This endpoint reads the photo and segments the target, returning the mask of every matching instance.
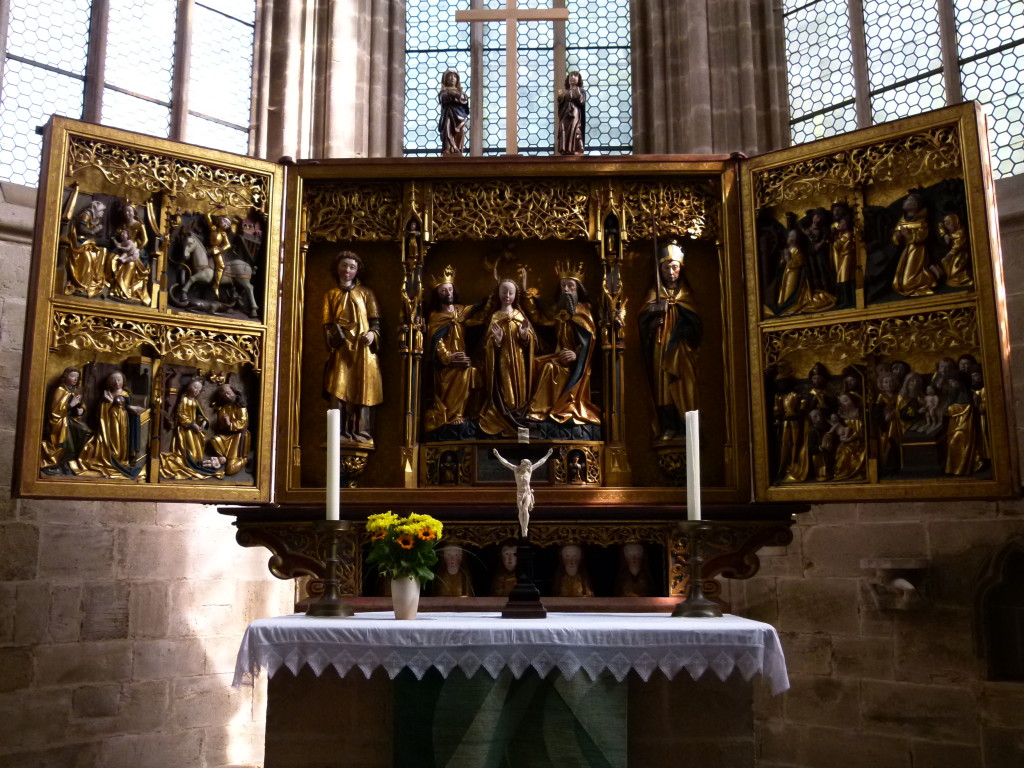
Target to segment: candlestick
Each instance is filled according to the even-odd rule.
[[[693,521],[701,520],[699,437],[699,411],[686,411],[685,417],[686,439],[687,506],[687,519]]]
[[[336,521],[340,519],[340,429],[341,415],[339,409],[329,409],[327,413],[327,470],[326,493],[326,519]]]

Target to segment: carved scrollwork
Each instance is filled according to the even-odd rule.
[[[332,242],[351,241],[393,241],[402,239],[402,187],[399,183],[346,182],[325,184],[310,184],[305,191],[306,226],[309,241],[324,240]]]
[[[971,306],[961,308],[902,316],[888,317],[852,323],[841,323],[765,332],[763,339],[764,360],[766,369],[798,352],[814,353],[818,358],[831,360],[837,363],[858,362],[872,355],[888,356],[910,352],[941,352],[951,349],[975,348],[978,344],[978,331],[976,309]]]
[[[721,228],[721,192],[718,180],[687,181],[686,180],[660,182],[628,182],[623,184],[623,204],[629,214],[626,218],[628,236],[633,239],[651,238],[652,224],[656,225],[659,238],[670,235],[713,242],[719,239]]]
[[[821,194],[830,195],[837,190],[860,187],[872,183],[904,178],[913,178],[927,172],[934,172],[959,168],[962,162],[958,127],[947,126],[822,157],[812,158],[754,174],[755,207],[772,206]]]
[[[211,207],[254,209],[263,213],[268,211],[269,197],[266,178],[259,174],[216,167],[90,139],[72,137],[69,144],[68,176],[72,176],[89,169],[95,169],[110,183],[119,187],[142,189],[152,193],[164,191],[176,194],[180,205],[183,201],[196,201]]]
[[[147,344],[160,356],[171,356],[187,362],[228,365],[248,364],[259,371],[262,352],[262,338],[256,334],[219,332],[173,326],[151,321],[145,322],[78,313],[58,312],[53,314],[51,334],[52,347],[56,349],[67,347],[74,349],[123,354],[132,352]]]
[[[268,562],[268,568],[275,577],[282,579],[311,576],[319,580],[326,575],[325,561],[328,555],[330,546],[330,533],[319,530],[310,523],[270,524],[250,526],[240,526],[236,534],[236,542],[243,547],[265,547],[273,553]],[[358,594],[360,579],[359,540],[356,530],[339,532],[337,553],[340,561],[338,575],[342,593],[348,595]],[[322,583],[308,585],[312,593],[322,592]]]
[[[564,240],[589,238],[588,222],[589,188],[586,182],[529,180],[495,180],[483,181],[435,182],[433,188],[434,240],[453,240],[464,239],[481,240],[507,238],[516,239],[534,238]]]

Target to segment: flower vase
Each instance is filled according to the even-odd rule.
[[[412,576],[404,576],[391,579],[391,589],[395,618],[401,620],[416,619],[420,593],[420,583]]]

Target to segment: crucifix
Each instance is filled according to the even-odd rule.
[[[506,21],[506,154],[511,155],[518,154],[517,121],[518,111],[517,107],[518,79],[517,23],[521,21],[567,21],[569,11],[565,8],[529,9],[519,9],[516,0],[506,0],[506,7],[502,9],[477,9],[456,12],[456,22]]]

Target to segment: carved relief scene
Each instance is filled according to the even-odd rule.
[[[862,308],[873,304],[934,295],[953,295],[974,287],[969,220],[957,129],[945,128],[880,143],[862,151],[842,152],[776,169],[757,175],[755,228],[758,281],[763,316],[771,318]]]
[[[713,177],[689,182],[627,181],[598,190],[585,180],[435,181],[310,183],[305,190],[307,224],[304,243],[301,369],[295,373],[302,486],[316,487],[324,482],[324,410],[340,408],[346,482],[364,487],[386,486],[404,479],[405,487],[482,486],[509,483],[509,475],[491,455],[498,446],[510,461],[539,460],[550,447],[553,458],[533,478],[537,486],[676,485],[685,477],[683,413],[705,407],[707,428],[726,431],[727,356],[722,297],[724,261],[717,182]],[[713,443],[705,463],[710,483],[726,482],[726,449]],[[368,204],[381,213],[371,220],[359,215]]]
[[[57,119],[67,153],[51,157],[45,199],[57,215],[51,240],[43,239],[36,268],[49,291],[36,297],[32,403],[26,407],[24,452],[21,469],[23,485],[43,495],[64,493],[60,486],[75,487],[75,493],[98,498],[118,493],[116,486],[131,481],[140,499],[158,486],[181,486],[171,494],[179,498],[225,498],[225,492],[200,490],[205,485],[239,489],[237,498],[254,500],[269,490],[269,450],[263,443],[262,406],[273,383],[273,340],[267,329],[266,298],[277,273],[267,268],[266,228],[277,171],[240,170],[227,165],[231,157],[215,153],[189,155],[186,147],[163,141],[160,152],[134,144],[132,135]]]

